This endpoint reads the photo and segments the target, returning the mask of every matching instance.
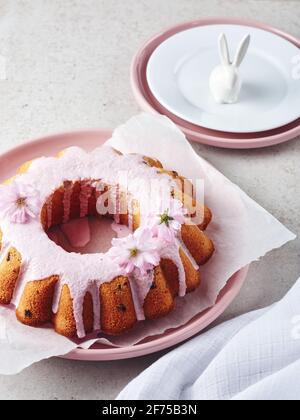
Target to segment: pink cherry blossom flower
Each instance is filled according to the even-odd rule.
[[[168,244],[174,243],[176,236],[185,222],[185,217],[187,212],[182,203],[178,200],[172,200],[168,209],[161,214],[149,217],[149,226],[152,232],[154,237],[158,238],[158,240],[164,242]]]
[[[124,270],[126,274],[130,274],[136,271],[144,275],[151,269],[159,264],[160,260],[158,240],[154,238],[150,229],[139,228],[132,234],[124,238],[113,239],[112,243],[112,247],[109,252],[109,254],[114,261]]]
[[[14,181],[13,183],[7,186],[0,186],[0,212],[1,216],[5,218],[9,218],[10,222],[15,223],[22,224],[28,222],[30,218],[36,218],[39,212],[39,206],[40,204],[39,195],[35,189],[31,186]]]

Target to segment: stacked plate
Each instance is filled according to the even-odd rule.
[[[233,148],[252,148],[269,146],[287,141],[300,135],[300,40],[277,29],[253,22],[230,19],[207,19],[179,25],[159,34],[146,43],[134,58],[131,70],[132,87],[136,98],[143,110],[163,114],[172,119],[185,133],[189,139],[214,146]],[[217,42],[220,33],[225,33],[228,39],[232,57],[242,37],[251,34],[251,44],[246,58],[241,67],[241,74],[244,82],[239,103],[231,105],[220,105],[215,103],[209,91],[208,82],[211,71],[219,62]]]

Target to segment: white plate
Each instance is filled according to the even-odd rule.
[[[296,77],[296,68],[300,51],[296,46],[281,37],[266,31],[256,28],[225,24],[196,27],[179,33],[169,38],[156,49],[150,58],[147,69],[147,80],[152,93],[163,106],[177,116],[191,123],[210,129],[235,133],[245,133],[260,132],[279,128],[294,121],[300,117],[300,78]],[[209,90],[208,82],[211,71],[220,61],[218,53],[217,38],[222,31],[227,35],[232,57],[242,37],[249,32],[252,38],[248,53],[240,69],[244,82],[239,103],[232,105],[219,105],[214,102]]]

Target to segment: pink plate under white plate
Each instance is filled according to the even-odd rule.
[[[241,25],[245,27],[245,32],[247,32],[247,27],[261,29],[281,37],[293,44],[299,49],[300,47],[300,40],[278,29],[256,22],[238,19],[214,18],[208,18],[175,26],[157,35],[147,42],[139,51],[132,62],[131,73],[131,81],[134,94],[137,101],[143,110],[162,114],[167,116],[173,120],[177,125],[187,136],[191,140],[201,143],[219,147],[240,149],[264,147],[277,144],[282,143],[295,138],[300,135],[300,119],[282,127],[271,130],[258,133],[231,133],[222,131],[218,131],[198,126],[176,116],[166,109],[152,94],[147,81],[147,68],[150,58],[155,50],[165,41],[176,34],[190,29],[204,26],[219,25]]]
[[[246,279],[248,268],[247,267],[234,274],[222,291],[215,306],[197,315],[185,325],[180,327],[166,332],[158,336],[149,337],[141,342],[134,346],[117,348],[100,344],[88,350],[76,349],[68,355],[63,357],[68,359],[90,361],[117,360],[131,358],[153,353],[168,348],[184,341],[203,330],[222,314],[238,294]],[[47,156],[56,155],[58,151],[68,147],[76,145],[87,150],[91,150],[104,143],[111,135],[111,130],[88,130],[72,132],[48,136],[24,144],[5,153],[0,156],[0,182],[2,182],[15,174],[16,168],[26,161],[42,156]]]

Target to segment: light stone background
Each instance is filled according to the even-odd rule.
[[[278,27],[300,37],[300,0],[100,0],[0,0],[0,52],[7,60],[7,80],[0,82],[0,152],[31,138],[54,132],[87,127],[115,127],[139,111],[133,98],[129,82],[129,68],[131,59],[141,44],[154,34],[168,26],[184,21],[210,16],[230,16],[257,19]],[[299,194],[300,168],[299,161],[300,143],[297,139],[286,144],[261,150],[242,151],[217,149],[194,144],[196,150],[296,233],[300,233],[300,198]],[[14,377],[0,376],[0,399],[112,399],[134,377],[158,358],[158,354],[133,360],[107,363],[83,363],[55,359],[39,363]],[[261,261],[252,265],[247,282],[239,296],[218,322],[251,310],[271,304],[281,298],[290,288],[300,275],[300,240],[292,243],[266,257]]]

